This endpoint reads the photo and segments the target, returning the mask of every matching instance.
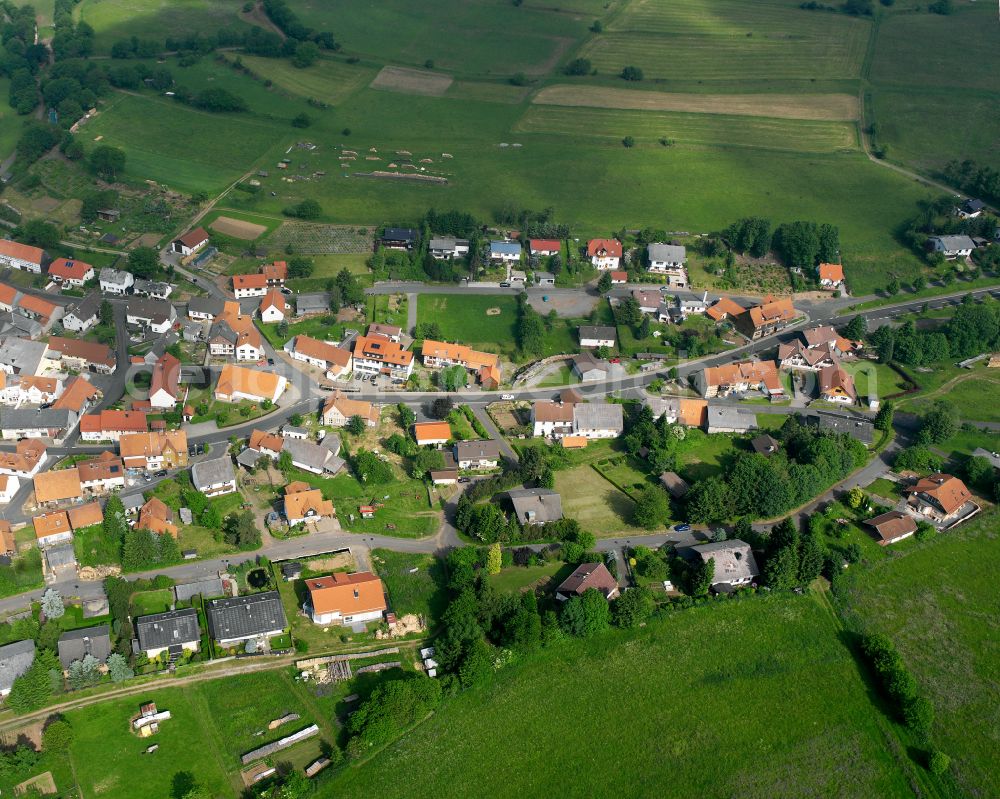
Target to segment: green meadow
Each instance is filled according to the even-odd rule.
[[[501,670],[494,685],[460,694],[400,741],[339,776],[332,789],[338,797],[480,797],[486,784],[492,797],[624,795],[638,797],[739,796],[750,797],[910,797],[912,764],[888,739],[891,735],[829,613],[812,597],[785,596],[711,605],[659,619],[636,633],[611,632],[585,641],[567,641]]]

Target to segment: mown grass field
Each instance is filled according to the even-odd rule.
[[[368,84],[377,72],[373,69],[359,65],[352,65],[330,59],[321,59],[308,69],[295,68],[286,60],[244,55],[242,59],[244,64],[265,79],[271,80],[275,86],[287,92],[306,98],[314,98],[333,105],[342,102],[354,92]]]
[[[1000,639],[1000,604],[995,587],[994,565],[1000,554],[1000,538],[997,534],[999,518],[995,510],[951,532],[916,545],[879,564],[878,568],[849,575],[841,601],[849,618],[859,625],[890,635],[937,714],[932,734],[935,743],[952,758],[953,776],[961,796],[993,796],[1000,793],[1000,775],[995,768],[996,686],[1000,676],[1000,659],[996,644]]]
[[[485,783],[492,797],[626,795],[640,797],[740,796],[751,797],[900,797],[913,795],[905,772],[913,767],[888,747],[880,716],[828,612],[808,595],[727,603],[680,613],[634,634],[613,632],[596,639],[568,642],[519,662],[499,674],[496,685],[461,694],[407,736],[359,767],[346,770],[333,785],[340,797],[480,796]]]

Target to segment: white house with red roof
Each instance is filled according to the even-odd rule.
[[[289,308],[284,296],[278,288],[271,288],[264,296],[259,307],[259,311],[261,320],[268,323],[280,322],[285,319],[289,312]]]
[[[92,265],[86,262],[59,257],[50,264],[48,270],[49,276],[63,285],[76,286],[82,286],[95,278],[95,271]]]
[[[192,255],[206,246],[209,241],[209,237],[206,231],[201,226],[193,230],[174,240],[171,245],[171,251],[180,254],[185,257]]]
[[[0,240],[0,264],[9,267],[37,274],[41,274],[44,257],[44,251],[36,247],[9,240]]]
[[[844,284],[845,280],[843,266],[839,264],[821,263],[818,267],[818,275],[820,284],[823,288],[833,290],[841,288]]]
[[[588,242],[587,255],[596,269],[603,271],[618,270],[620,266],[623,251],[621,242],[615,239],[593,239]]]
[[[259,273],[254,274],[240,275],[234,275],[232,279],[234,294],[237,299],[253,297],[262,297],[266,295],[269,289],[267,277],[263,274]]]
[[[558,240],[532,239],[529,241],[530,255],[546,257],[559,254],[561,250],[561,242]]]

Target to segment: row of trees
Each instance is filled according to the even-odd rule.
[[[773,251],[787,266],[809,270],[822,262],[834,262],[838,260],[840,251],[839,230],[836,226],[825,223],[820,224],[808,221],[795,221],[781,224],[772,230],[771,221],[762,217],[746,217],[735,222],[723,232],[723,238],[735,251],[757,257],[762,257]]]

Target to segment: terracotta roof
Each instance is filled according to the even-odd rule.
[[[623,281],[627,282],[628,278],[628,271],[615,270],[610,272],[611,278],[614,281]]]
[[[77,467],[81,482],[88,483],[99,480],[103,481],[118,478],[124,476],[124,465],[122,459],[113,453],[107,451],[93,459],[79,463]]]
[[[201,226],[181,236],[178,240],[185,246],[191,248],[195,247],[204,241],[208,240],[209,237],[206,231]]]
[[[755,328],[761,327],[771,322],[778,320],[787,321],[793,319],[797,313],[790,298],[782,298],[751,307],[748,312],[752,323]]]
[[[156,362],[153,369],[149,393],[150,397],[154,396],[158,391],[162,390],[175,399],[179,396],[179,382],[181,367],[180,360],[168,353],[164,353]]]
[[[566,449],[585,448],[588,443],[588,439],[583,436],[564,436],[561,440],[562,447]]]
[[[303,490],[284,495],[284,502],[285,515],[287,519],[298,519],[307,517],[311,510],[316,517],[328,517],[334,515],[334,506],[331,500],[324,499],[320,489]]]
[[[699,427],[704,426],[707,420],[708,401],[701,399],[680,398],[679,402],[678,415],[678,423],[691,427]]]
[[[158,534],[169,534],[175,538],[179,537],[176,525],[172,522],[173,514],[172,510],[156,497],[153,497],[142,506],[136,527],[140,529],[146,529]]]
[[[769,391],[783,390],[774,361],[744,361],[705,368],[705,381],[708,386],[719,386],[746,383],[753,385],[763,383]]]
[[[261,312],[270,307],[276,308],[283,313],[288,312],[288,304],[285,299],[284,296],[278,288],[271,288],[261,299],[259,308]]]
[[[61,257],[55,260],[49,265],[48,270],[49,274],[65,278],[79,280],[83,280],[88,272],[92,271],[94,267],[90,264],[82,261],[68,259]]]
[[[339,611],[341,615],[346,616],[368,612],[383,611],[387,609],[383,585],[380,579],[370,571],[351,574],[337,573],[324,577],[306,579],[306,585],[310,594],[310,600],[315,614],[333,613]]]
[[[36,538],[40,540],[49,536],[67,532],[71,532],[70,522],[66,512],[60,511],[34,517],[33,522]]]
[[[819,379],[821,395],[847,396],[856,402],[857,394],[853,377],[835,360],[833,365],[824,367],[820,370]]]
[[[42,298],[26,294],[21,296],[18,302],[18,307],[40,316],[46,319],[50,318],[59,306]]]
[[[418,444],[424,441],[446,440],[451,439],[452,433],[448,422],[426,422],[414,424],[414,432],[415,438]]]
[[[379,422],[379,413],[377,408],[370,402],[348,398],[339,389],[328,397],[323,406],[324,416],[331,408],[336,407],[341,414],[348,418],[356,415],[375,423]]]
[[[294,351],[311,358],[324,361],[329,364],[344,367],[349,365],[351,358],[350,352],[345,349],[340,348],[328,342],[321,341],[306,335],[297,335],[295,338]]]
[[[34,489],[37,502],[44,503],[79,498],[83,494],[78,468],[74,468],[43,472],[34,477]]]
[[[4,283],[0,283],[0,304],[14,307],[18,290],[12,286]]]
[[[911,493],[922,493],[935,500],[946,515],[954,512],[971,499],[971,493],[960,479],[951,475],[941,473],[937,473],[921,479],[910,489]]]
[[[284,445],[285,439],[279,435],[258,429],[252,431],[249,441],[249,447],[253,449],[265,449],[275,452],[281,452]]]
[[[402,333],[402,328],[398,326],[377,323],[373,323],[368,326],[367,335],[380,335],[392,338],[400,336]]]
[[[223,367],[215,392],[229,396],[238,392],[257,397],[272,399],[277,392],[281,383],[281,376],[274,373],[250,369],[232,364],[227,364]]]
[[[539,250],[546,251],[560,251],[561,247],[561,242],[558,240],[534,239],[530,239],[529,244],[530,250],[535,251]]]
[[[829,349],[824,347],[808,347],[803,345],[801,341],[797,339],[791,342],[779,344],[778,351],[778,359],[783,362],[788,359],[794,356],[800,357],[810,366],[814,366],[823,361],[833,357]]]
[[[0,255],[18,259],[40,265],[44,257],[44,251],[36,247],[9,240],[0,240]]]
[[[62,395],[53,403],[53,407],[58,409],[67,408],[79,414],[88,402],[99,394],[98,390],[83,377],[77,376],[70,381]]]
[[[722,297],[706,310],[707,315],[716,321],[721,321],[726,318],[738,316],[744,312],[745,308],[734,301],[727,297]]]
[[[268,280],[283,280],[287,279],[288,270],[286,261],[274,261],[273,263],[267,264],[261,267],[261,272]]]
[[[844,275],[843,266],[839,264],[821,263],[818,268],[819,276],[821,280],[828,280],[836,282],[840,282],[844,280]]]
[[[550,401],[544,401],[538,400],[533,404],[534,420],[542,422],[567,423],[572,423],[574,417],[573,404],[568,403],[562,404]]]
[[[40,441],[29,439],[25,439],[17,442],[15,451],[0,451],[0,467],[17,472],[31,472],[44,455],[46,450],[46,445]]]
[[[16,552],[17,548],[15,538],[10,523],[5,520],[0,520],[0,553],[12,552]]]
[[[303,481],[294,481],[285,486],[285,495],[312,490],[312,487],[307,483]]]
[[[616,257],[620,258],[622,255],[622,243],[615,239],[594,239],[589,241],[587,251],[588,257],[594,257],[595,255],[601,257]]]
[[[610,593],[618,591],[618,583],[603,563],[585,563],[579,565],[573,572],[557,589],[557,593],[582,595],[586,591],[590,589],[596,589],[606,596]]]
[[[74,531],[83,528],[103,523],[104,515],[100,504],[96,501],[72,508],[68,512],[69,522]]]
[[[22,390],[28,391],[32,388],[36,388],[40,392],[47,394],[53,394],[58,388],[59,382],[57,378],[51,377],[45,377],[30,375],[20,375],[19,380]]]
[[[391,341],[388,337],[377,335],[372,336],[359,336],[354,342],[354,357],[378,361],[386,364],[400,366],[408,366],[413,361],[413,353],[403,348],[402,344]]]
[[[132,433],[122,435],[119,442],[119,452],[124,459],[162,455],[166,450],[171,448],[178,452],[187,452],[187,433],[182,430],[162,432]]]
[[[113,351],[106,345],[96,342],[53,336],[48,339],[47,346],[49,350],[60,352],[65,356],[82,359],[92,363],[113,367],[116,362],[116,357]]]
[[[233,290],[267,288],[267,278],[262,273],[253,273],[255,274],[237,275],[232,276]]]
[[[917,527],[916,521],[912,516],[895,510],[891,510],[864,522],[876,531],[883,545],[915,533]]]
[[[106,432],[106,431],[131,433],[147,431],[148,426],[146,413],[140,411],[104,410],[98,413],[86,414],[80,420],[80,432]]]
[[[431,357],[447,360],[463,362],[471,370],[478,370],[484,367],[496,367],[499,362],[499,355],[477,351],[465,345],[429,340],[424,340],[421,349],[422,355],[425,359]]]

